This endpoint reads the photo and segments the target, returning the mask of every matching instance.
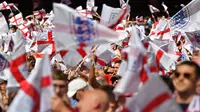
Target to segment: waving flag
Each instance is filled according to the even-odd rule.
[[[5,18],[1,12],[0,14],[0,34],[5,33],[9,31],[7,22],[6,22]]]
[[[140,83],[145,83],[148,79],[148,72],[147,61],[147,57],[146,57],[144,48],[142,44],[139,39],[138,32],[137,34],[137,29],[134,27],[133,26],[132,32],[132,36],[130,41],[132,41],[132,46],[131,44],[127,55],[128,59],[127,71],[124,74],[121,80],[117,85],[114,90],[115,93],[120,94],[128,94],[133,93],[138,91],[138,86],[139,88]]]
[[[3,10],[10,9],[10,7],[5,0],[4,2],[0,3],[0,10]]]
[[[10,72],[8,72],[8,76],[9,75],[7,87],[8,91],[14,91],[21,86],[21,82],[25,80],[26,80],[26,77],[27,79],[29,72],[28,74],[28,69],[26,63],[26,54],[24,45],[24,41],[21,36],[19,40],[18,38],[18,41],[14,41],[18,43],[15,43],[13,52],[12,59],[10,65]]]
[[[200,48],[200,30],[192,32],[185,32],[188,38],[194,46]]]
[[[24,81],[20,83],[21,87],[21,88],[18,93],[15,97],[8,109],[8,112],[28,112],[26,111],[33,112],[47,112],[51,110],[51,103],[50,105],[51,99],[54,93],[52,84],[51,71],[50,62],[47,55],[45,55],[41,62],[25,81]],[[20,106],[23,105],[23,107]]]
[[[23,20],[22,13],[20,13],[16,15],[9,19],[11,25],[15,25],[18,26],[22,24],[23,24]]]
[[[84,9],[83,10],[82,6],[80,6],[76,8],[76,12],[77,12],[81,15],[85,17],[92,18],[92,14],[90,10]]]
[[[147,83],[143,86],[135,97],[133,97],[127,101],[124,108],[121,112],[158,112],[182,112],[181,108],[179,106],[172,97],[172,93],[171,92],[167,86],[162,80],[159,76],[154,76],[153,74],[150,78],[150,80],[146,82]]]
[[[91,50],[91,48],[78,48],[75,50],[68,50],[70,51],[63,50],[59,52],[64,62],[67,67],[74,67],[78,65],[78,63],[80,63],[87,55],[88,57],[88,55]]]
[[[125,9],[118,8],[114,8],[106,5],[104,4],[103,3],[103,7],[101,15],[101,19],[100,23],[112,29],[114,29],[124,18],[128,15],[130,11],[130,7],[127,6]]]
[[[152,5],[148,5],[149,7],[149,9],[151,13],[156,13],[161,11]]]
[[[170,30],[171,30],[168,23],[167,19],[160,19],[159,22],[154,24],[150,34],[150,37],[153,41],[154,39],[167,40],[172,40],[172,35],[171,37]]]
[[[92,11],[92,9],[95,5],[95,1],[93,0],[87,0],[86,5],[87,10]]]
[[[23,24],[18,26],[19,29],[22,33],[24,37],[28,37],[26,36],[30,35],[29,29]]]
[[[55,40],[57,51],[64,49],[71,49],[87,46],[91,46],[101,44],[118,42],[119,38],[115,31],[109,29],[102,25],[95,23],[91,20],[84,17],[82,17],[74,11],[74,10],[67,6],[62,4],[58,4],[54,3],[55,19]]]
[[[37,11],[33,11],[33,15],[36,17],[34,18],[41,19],[46,15],[46,11],[43,9]]]
[[[187,110],[185,111],[188,112],[199,112],[200,110],[200,95],[195,95],[191,102],[190,103]]]
[[[186,31],[188,32],[200,30],[200,24],[199,26],[200,20],[200,6],[199,8],[200,4],[200,1],[198,0],[192,0],[190,3],[183,8],[171,18],[169,22],[172,29],[176,29]]]
[[[165,70],[169,70],[170,66],[178,59],[178,56],[174,56],[175,58],[175,59],[171,57],[165,52],[156,45],[154,43],[150,42],[149,43],[151,46],[154,53],[156,57],[156,63],[159,69],[160,68],[164,67]]]

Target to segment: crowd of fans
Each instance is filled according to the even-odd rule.
[[[113,90],[123,76],[123,74],[117,74],[121,63],[124,57],[121,51],[124,47],[124,46],[113,43],[110,45],[115,53],[116,60],[107,64],[107,65],[102,68],[96,67],[96,63],[97,57],[94,52],[89,58],[91,62],[90,67],[85,66],[84,62],[81,66],[77,66],[70,68],[63,68],[65,62],[59,61],[55,61],[51,63],[52,68],[52,72],[53,84],[55,95],[52,99],[51,108],[53,112],[111,112],[120,111],[128,98],[133,97],[138,93],[127,95],[116,96],[113,92]],[[190,60],[183,61],[179,58],[176,63],[176,67],[175,70],[167,71],[171,73],[170,75],[168,74],[160,76],[166,83],[172,92],[177,103],[179,104],[183,111],[186,111],[190,103],[195,95],[200,94],[200,52],[198,51],[197,53],[192,55],[188,53],[190,56]],[[136,19],[125,21],[127,22],[126,27],[135,26],[143,33],[146,35],[149,35],[153,24],[160,18],[166,18],[161,14],[154,17],[145,17],[141,19],[136,18]],[[6,94],[6,89],[7,81],[2,79],[0,81],[0,103],[1,111],[6,111],[9,105],[17,93]],[[34,69],[36,62],[36,57],[34,51],[30,51],[27,55],[27,66],[30,73]],[[184,38],[176,43],[181,53],[185,40]],[[17,26],[12,25],[9,32],[14,34],[17,30]],[[47,24],[42,26],[44,30],[49,25]],[[3,52],[3,46],[1,46],[1,52]],[[129,35],[130,37],[130,32],[128,31]]]

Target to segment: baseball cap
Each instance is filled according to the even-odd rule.
[[[68,92],[67,93],[68,97],[71,97],[75,95],[77,91],[87,86],[87,84],[84,80],[80,79],[76,79],[72,80],[70,83],[69,81],[68,88]]]

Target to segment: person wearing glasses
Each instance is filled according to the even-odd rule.
[[[173,84],[175,88],[175,99],[176,101],[180,106],[184,112],[188,110],[189,107],[191,102],[195,99],[197,95],[196,92],[196,84],[197,82],[200,78],[200,68],[195,62],[191,61],[185,61],[181,63],[177,66],[177,68],[174,73],[172,79]]]

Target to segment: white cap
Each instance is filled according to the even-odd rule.
[[[68,97],[71,97],[75,95],[78,90],[82,89],[87,86],[87,84],[84,80],[80,79],[75,79],[71,81],[68,85],[68,94],[67,92]]]

